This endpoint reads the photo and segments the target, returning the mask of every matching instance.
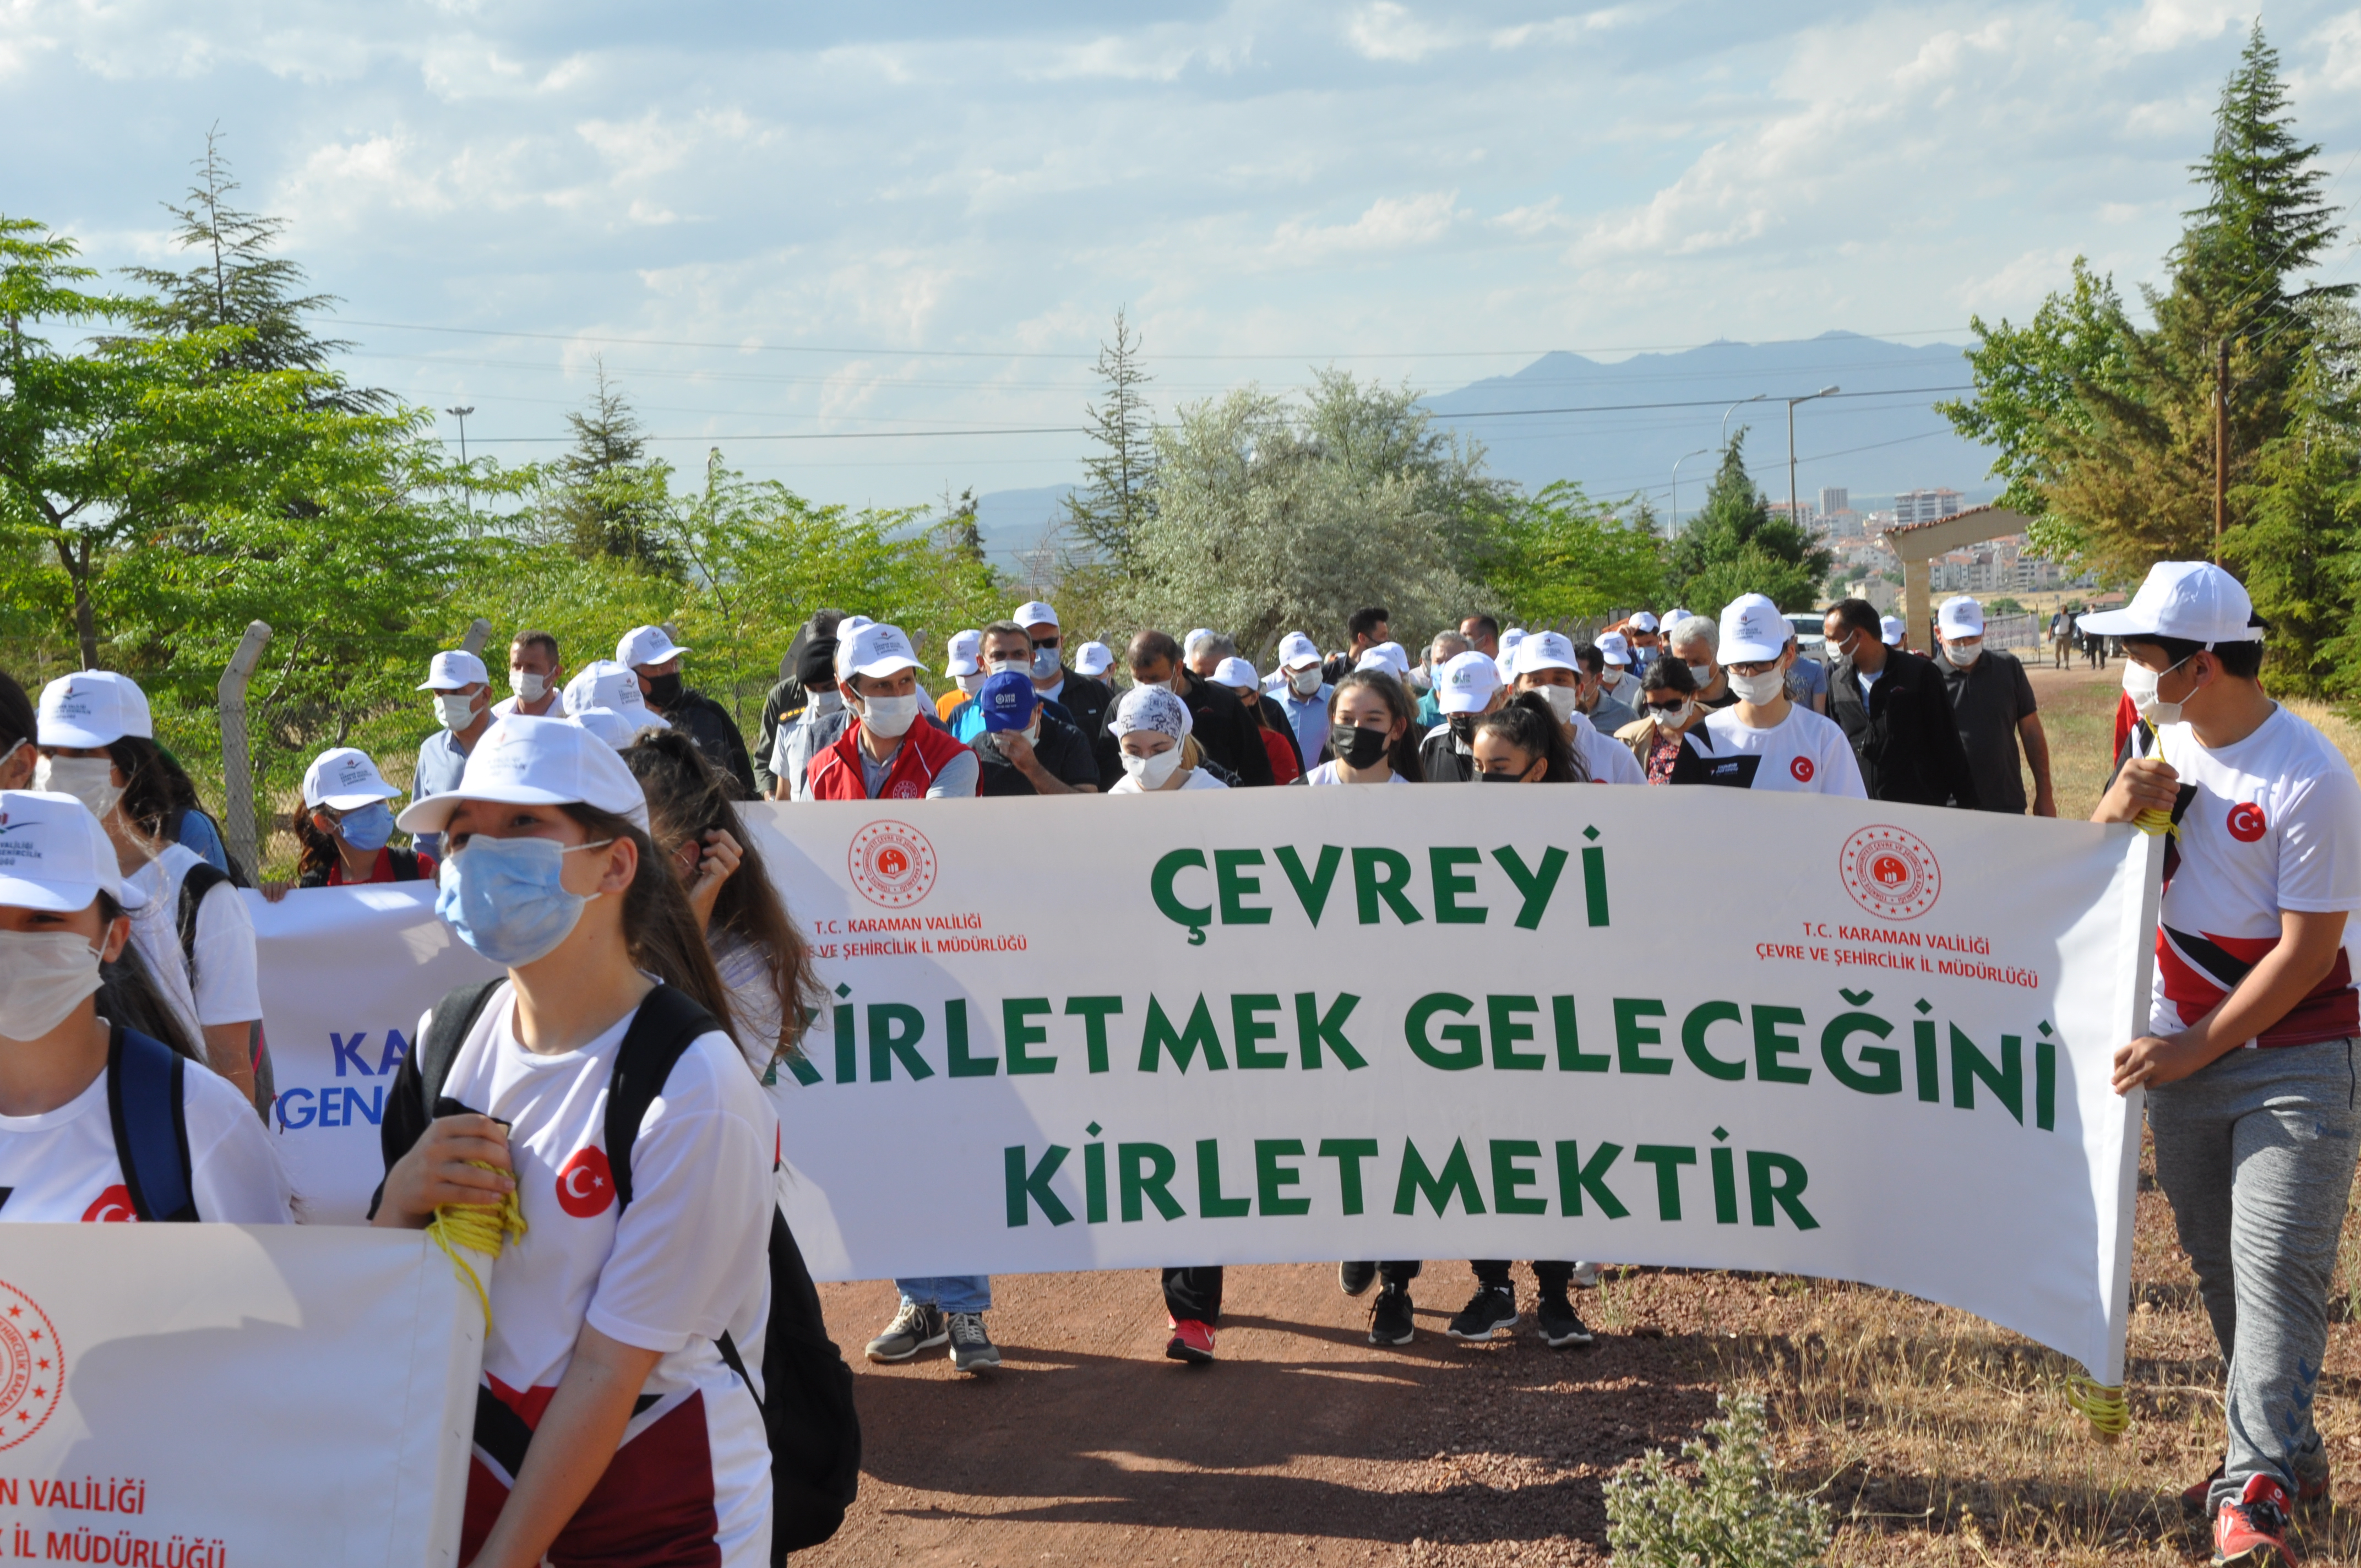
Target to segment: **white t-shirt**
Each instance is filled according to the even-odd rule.
[[[102,1071],[80,1095],[56,1110],[34,1116],[0,1116],[0,1222],[112,1222],[135,1220],[108,1109],[106,1074]],[[200,1063],[188,1062],[184,1070],[183,1109],[191,1161],[192,1190],[199,1218],[205,1222],[256,1224],[291,1223],[289,1190],[269,1135],[248,1099]]]
[[[178,928],[180,894],[189,869],[202,859],[187,847],[173,843],[127,880],[148,898],[145,907],[133,913],[133,934],[142,958],[169,1002],[193,1025],[205,1026],[260,1020],[255,933],[250,916],[235,886],[217,884],[198,906],[193,989]]]
[[[754,1399],[722,1362],[715,1343],[726,1330],[757,1367],[768,1309],[767,1251],[779,1124],[737,1045],[718,1029],[698,1037],[678,1059],[642,1122],[630,1159],[634,1200],[620,1214],[604,1146],[604,1114],[613,1062],[634,1013],[581,1048],[551,1057],[529,1052],[513,1034],[513,990],[497,989],[456,1056],[444,1094],[510,1125],[510,1145],[527,1234],[501,1251],[492,1279],[482,1375],[492,1392],[534,1424],[564,1374],[584,1322],[625,1343],[664,1354],[642,1390],[656,1400],[625,1428],[625,1443],[702,1391],[712,1465],[715,1510],[726,1564],[737,1565],[756,1538],[767,1548],[770,1488],[767,1442]]]
[[[2308,723],[2281,706],[2248,738],[2218,751],[2203,747],[2185,722],[2158,730],[2160,755],[2177,772],[2184,799],[2162,899],[2152,996],[2151,1029],[2160,1035],[2177,1030],[2208,1014],[2280,939],[2279,912],[2324,913],[2361,911],[2361,782],[2331,743]],[[2320,984],[2254,1045],[2302,1045],[2361,1034],[2361,997],[2356,991],[2348,945]]]
[[[512,695],[493,705],[490,712],[495,718],[506,717],[521,710],[522,699]],[[566,715],[557,689],[554,687],[548,695],[553,699],[539,714],[530,714],[526,717],[562,718]]]
[[[1304,781],[1307,785],[1337,785],[1352,783],[1341,776],[1338,763],[1332,760],[1311,770]],[[1410,782],[1398,773],[1393,773],[1388,782],[1393,784],[1405,784]]]
[[[1202,789],[1224,789],[1229,786],[1201,767],[1191,771],[1179,787],[1180,791]],[[1137,794],[1149,793],[1141,787],[1136,778],[1126,773],[1107,790],[1107,794]]]
[[[1571,720],[1574,735],[1572,749],[1577,764],[1594,784],[1646,785],[1646,775],[1629,746],[1601,735],[1587,715],[1576,713]]]
[[[1735,767],[1742,778],[1734,775],[1728,782],[1756,789],[1867,798],[1858,763],[1842,729],[1834,721],[1791,701],[1787,716],[1778,725],[1758,729],[1740,721],[1738,705],[1709,712],[1702,725],[1686,733],[1683,742],[1711,770],[1719,766]]]

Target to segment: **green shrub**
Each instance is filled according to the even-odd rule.
[[[1781,1492],[1762,1398],[1722,1397],[1720,1417],[1707,1424],[1699,1440],[1684,1444],[1683,1454],[1697,1463],[1700,1477],[1694,1486],[1674,1474],[1672,1462],[1662,1450],[1650,1452],[1639,1464],[1609,1480],[1604,1487],[1610,1546],[1617,1557],[1651,1568],[1795,1568],[1817,1562],[1831,1528],[1828,1509],[1816,1501]]]

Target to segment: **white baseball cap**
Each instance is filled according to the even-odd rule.
[[[1436,681],[1438,706],[1444,713],[1477,713],[1487,708],[1502,684],[1495,661],[1489,656],[1473,650],[1454,656],[1442,666]]]
[[[1009,618],[1019,625],[1029,628],[1042,623],[1056,627],[1060,625],[1056,610],[1045,601],[1031,601],[1018,607]]]
[[[1659,630],[1659,621],[1653,613],[1643,610],[1630,618],[1628,624],[1637,630],[1653,632]]]
[[[407,832],[442,832],[457,806],[467,800],[540,805],[580,804],[626,818],[643,830],[650,825],[644,791],[614,747],[589,729],[570,720],[511,714],[496,721],[468,755],[461,780],[452,792],[415,801],[398,817],[398,825]]]
[[[616,662],[634,669],[650,664],[664,663],[692,651],[675,644],[667,631],[662,626],[643,625],[633,629],[623,635],[617,646]]]
[[[1321,658],[1316,643],[1306,634],[1301,631],[1290,631],[1281,638],[1279,647],[1278,663],[1282,670],[1290,670],[1320,663]]]
[[[1239,687],[1256,688],[1259,686],[1260,679],[1250,662],[1242,657],[1231,656],[1222,661],[1217,666],[1213,678],[1215,684],[1235,688]]]
[[[1759,594],[1745,594],[1731,601],[1721,612],[1719,624],[1719,659],[1723,663],[1776,660],[1793,638],[1793,628],[1768,597]]]
[[[1630,642],[1621,633],[1607,632],[1595,639],[1594,645],[1601,653],[1606,663],[1613,665],[1628,667],[1631,662]]]
[[[1985,620],[1982,606],[1972,598],[1959,596],[1945,601],[1938,610],[1938,632],[1947,639],[1981,638],[1984,632]]]
[[[1578,672],[1580,667],[1575,660],[1575,650],[1569,639],[1554,630],[1532,634],[1520,641],[1513,663],[1514,674],[1520,675],[1545,669],[1562,669]]]
[[[2222,643],[2262,641],[2262,629],[2250,624],[2254,614],[2249,594],[2233,576],[2208,562],[2159,562],[2152,567],[2130,603],[2121,609],[2083,615],[2077,629],[2095,635],[2119,637],[2167,637],[2198,642],[2209,648]]]
[[[1513,627],[1501,634],[1499,641],[1504,652],[1513,649],[1522,643],[1530,634],[1524,628]]]
[[[1093,641],[1083,643],[1076,652],[1074,668],[1080,674],[1094,678],[1104,674],[1113,666],[1115,659],[1111,650],[1103,642]]]
[[[354,810],[377,801],[401,798],[402,791],[388,784],[367,753],[356,748],[345,747],[325,751],[310,764],[302,779],[302,800],[307,809],[325,806],[339,811]]]
[[[1389,641],[1372,646],[1365,652],[1356,664],[1356,670],[1383,669],[1400,678],[1407,677],[1411,663],[1399,642]]]
[[[481,657],[464,649],[436,652],[432,659],[428,677],[413,689],[453,691],[473,685],[489,684],[489,674]]]
[[[589,707],[567,715],[567,720],[593,735],[618,752],[629,747],[645,725],[612,708],[600,707]]]
[[[1690,618],[1693,612],[1677,607],[1668,611],[1664,619],[1664,624],[1675,624],[1683,620]]]
[[[1906,623],[1898,616],[1887,615],[1881,619],[1881,633],[1883,641],[1888,646],[1901,646],[1906,631]]]
[[[101,891],[109,894],[126,910],[142,908],[148,900],[121,874],[115,851],[104,828],[75,795],[54,791],[0,791],[0,905],[63,914],[87,908]]]
[[[638,726],[671,727],[668,721],[647,707],[635,673],[631,668],[614,661],[592,661],[567,682],[560,699],[565,715],[571,718],[596,707],[617,712]]]
[[[862,629],[876,624],[873,618],[858,615],[847,616],[840,624],[835,633],[840,646],[851,641],[853,636]]]
[[[848,642],[841,643],[838,664],[840,675],[855,674],[870,678],[886,677],[903,670],[922,668],[904,630],[889,624],[873,623],[862,627]]]
[[[979,659],[982,632],[974,629],[958,631],[950,638],[947,646],[947,663],[942,673],[948,676],[973,675],[982,673]]]
[[[130,677],[108,671],[82,671],[50,682],[43,688],[38,710],[36,744],[78,748],[102,748],[126,736],[153,739],[153,726],[149,707],[143,692]]]

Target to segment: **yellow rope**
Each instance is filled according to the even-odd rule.
[[[2130,1426],[2130,1417],[2124,1387],[2101,1385],[2085,1374],[2076,1373],[2068,1379],[2065,1395],[2069,1406],[2084,1416],[2103,1442],[2115,1442]]]
[[[495,1205],[447,1204],[438,1207],[435,1217],[426,1228],[426,1234],[453,1262],[457,1272],[474,1289],[483,1309],[488,1329],[492,1320],[488,1293],[477,1271],[459,1248],[494,1256],[510,1236],[522,1237],[528,1230],[513,1189]],[[471,1161],[478,1168],[491,1170],[498,1168],[484,1161]]]
[[[2141,831],[2151,836],[2159,834],[2179,837],[2179,827],[2172,819],[2171,811],[2164,808],[2148,808],[2136,815],[2135,824]],[[2147,745],[2144,755],[2153,757],[2157,755],[2160,741],[2156,730],[2145,718],[2138,722],[2138,729],[2147,739]]]

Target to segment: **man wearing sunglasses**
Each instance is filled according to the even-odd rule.
[[[1112,741],[1104,740],[1105,718],[1114,698],[1110,686],[1096,679],[1075,673],[1064,660],[1065,641],[1055,609],[1045,601],[1031,601],[1017,608],[1009,619],[1025,630],[1033,650],[1032,675],[1038,696],[1060,705],[1084,736],[1093,738],[1093,755],[1102,779],[1120,775],[1119,757]]]

